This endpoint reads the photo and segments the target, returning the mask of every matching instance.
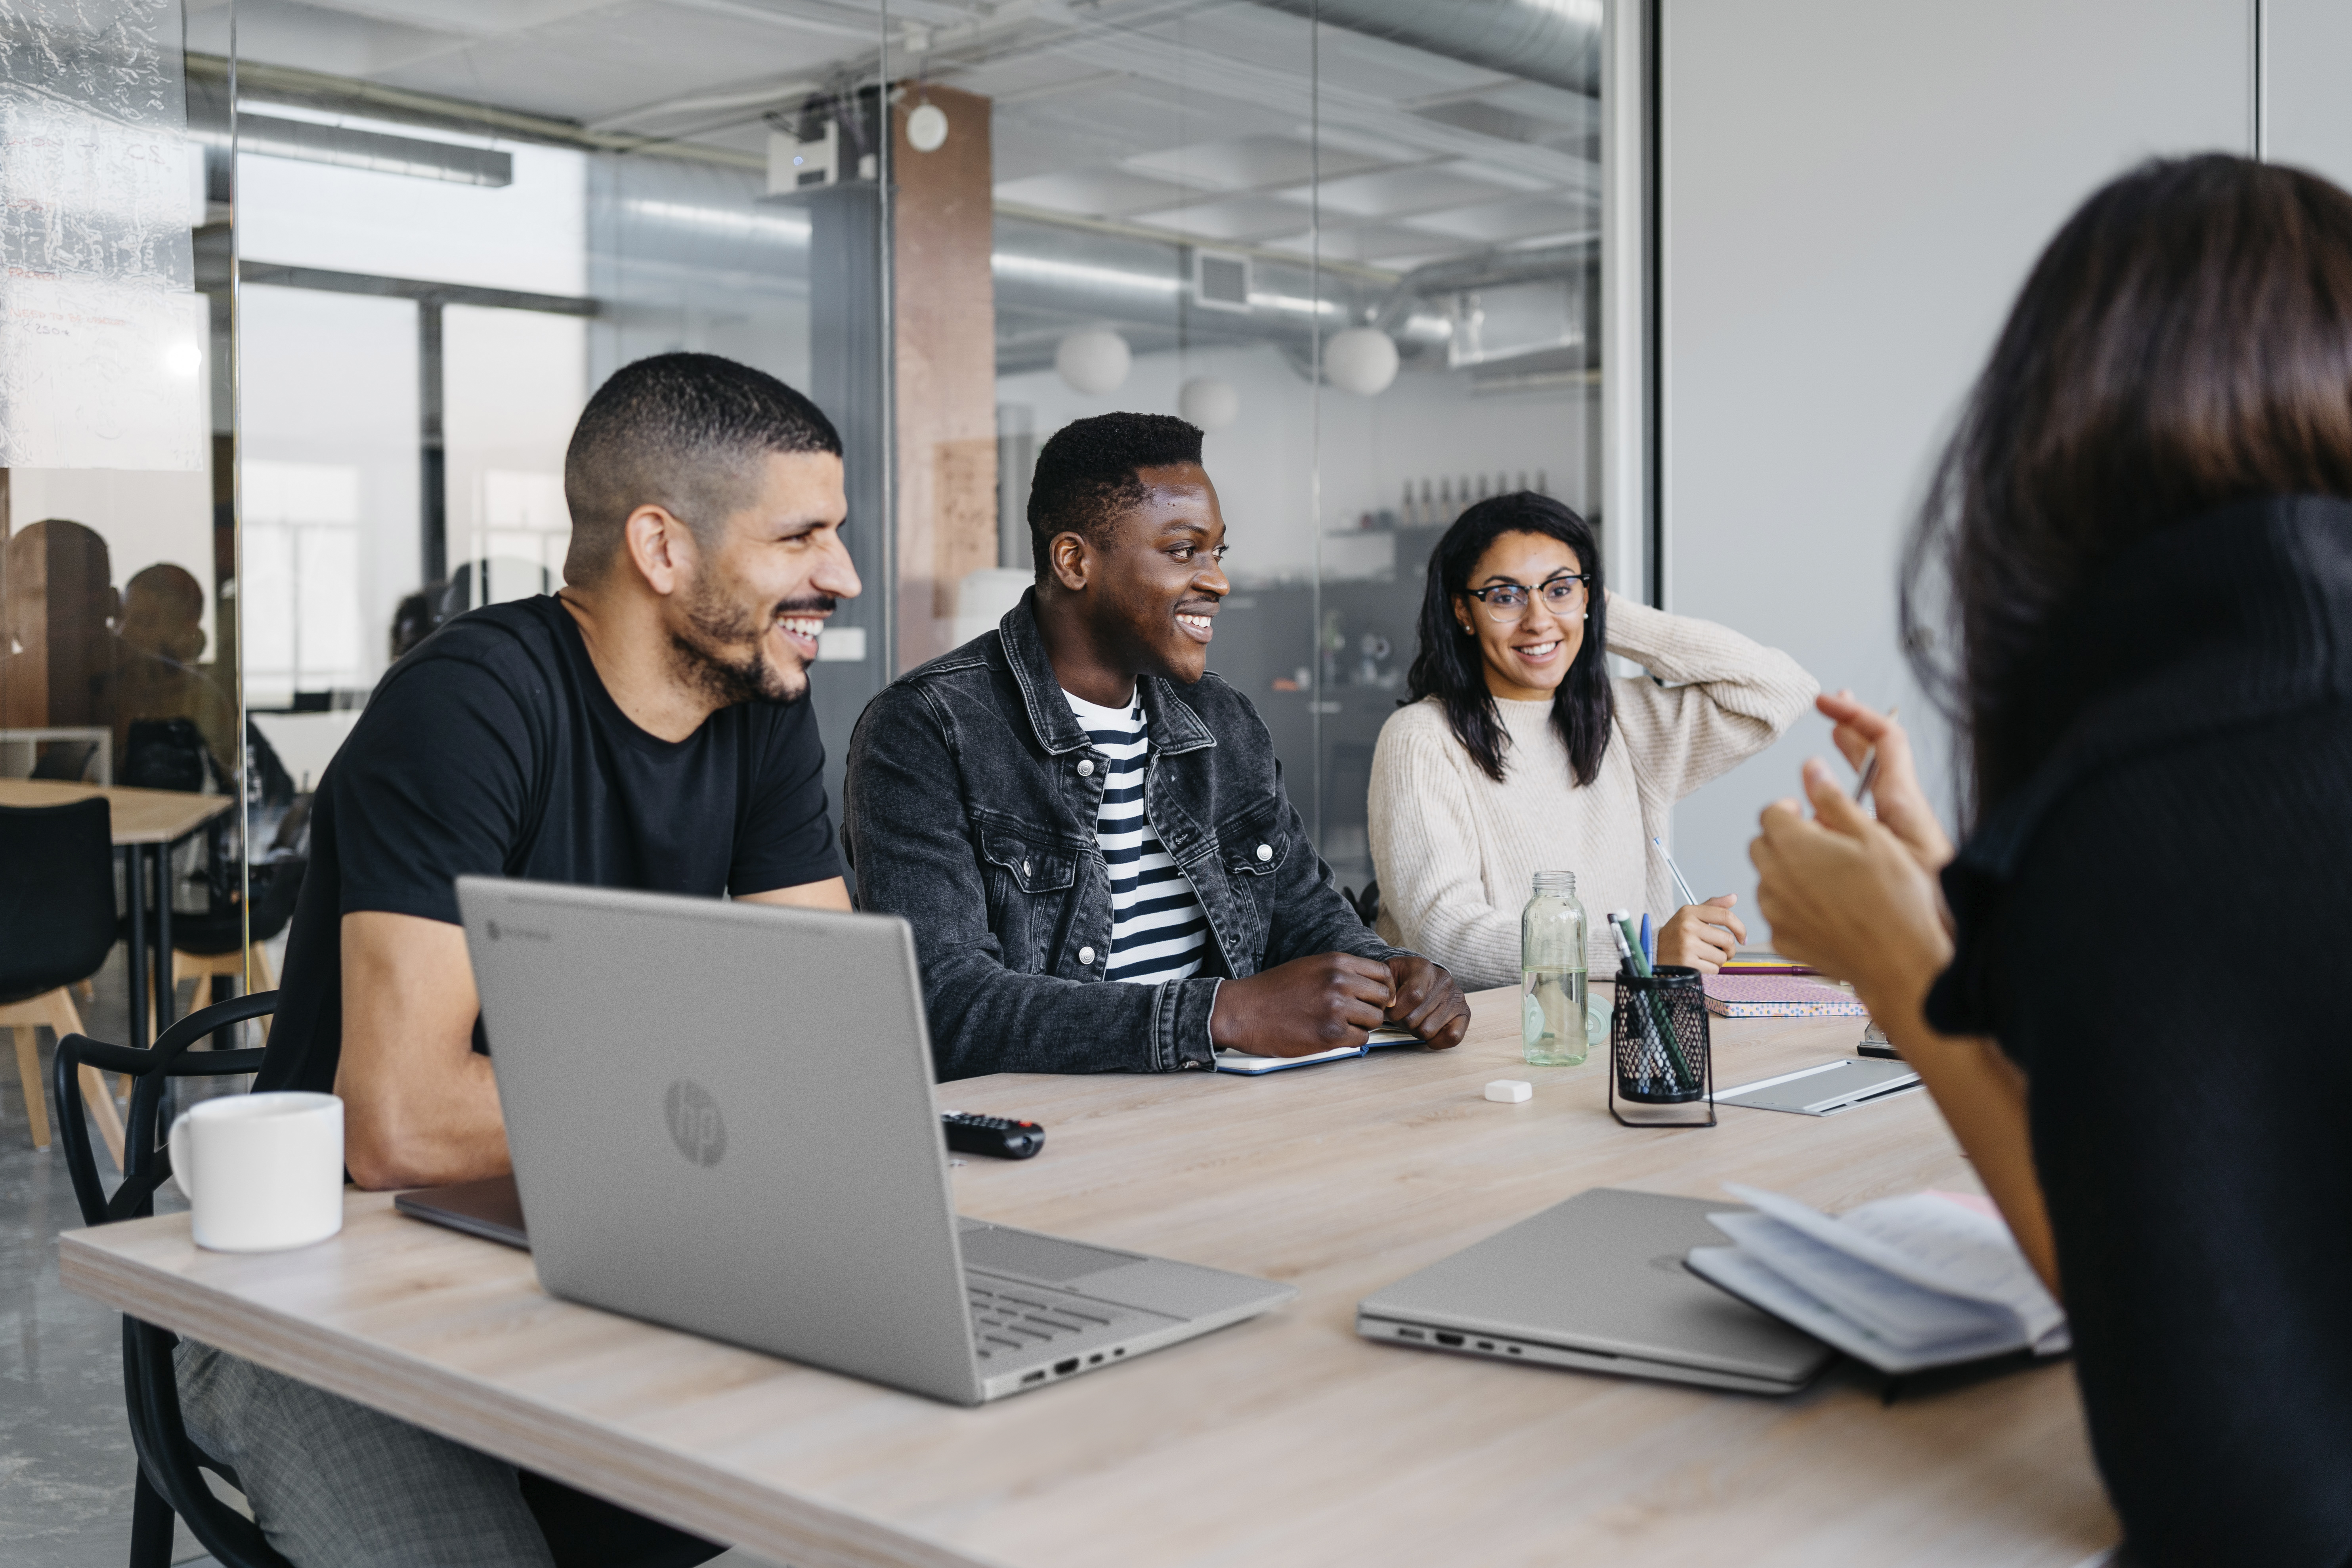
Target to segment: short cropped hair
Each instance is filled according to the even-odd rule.
[[[1202,463],[1202,431],[1173,416],[1118,412],[1076,421],[1055,432],[1037,454],[1027,509],[1036,574],[1041,582],[1048,575],[1048,546],[1054,536],[1074,531],[1099,545],[1118,515],[1145,502],[1150,492],[1138,477],[1139,468]]]
[[[749,504],[757,486],[756,459],[767,453],[844,453],[835,427],[810,400],[772,375],[718,355],[676,352],[639,360],[614,373],[592,396],[575,428],[567,453],[563,485],[573,530],[563,573],[567,584],[584,586],[597,583],[620,552],[625,521],[639,506],[658,504],[687,523],[706,550],[718,547],[725,518]]]

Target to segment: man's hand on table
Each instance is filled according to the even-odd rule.
[[[1458,1043],[1468,1024],[1467,1004],[1449,973],[1422,957],[1405,954],[1385,963],[1342,952],[1328,952],[1292,961],[1244,979],[1223,982],[1209,1023],[1214,1047],[1264,1056],[1292,1057],[1362,1044],[1372,1030],[1394,1021],[1441,1048]]]
[[[1450,1048],[1462,1041],[1471,1018],[1467,1001],[1458,984],[1446,969],[1418,954],[1401,954],[1389,960],[1387,965],[1394,988],[1394,999],[1385,1013],[1385,1020],[1412,1031],[1432,1048]]]

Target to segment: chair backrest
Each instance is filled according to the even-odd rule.
[[[265,1053],[259,1049],[191,1051],[196,1042],[239,1023],[275,1012],[277,991],[232,999],[192,1013],[165,1031],[151,1050],[125,1047],[71,1034],[60,1039],[52,1068],[52,1085],[70,1178],[86,1223],[94,1226],[152,1215],[154,1191],[170,1174],[169,1151],[158,1139],[168,1082],[173,1078],[226,1076],[257,1071]],[[292,1568],[251,1521],[222,1502],[205,1481],[199,1468],[224,1468],[197,1449],[186,1434],[178,1399],[173,1334],[128,1315],[124,1317],[124,1386],[130,1425],[143,1476],[223,1568]],[[111,1200],[103,1190],[83,1110],[79,1067],[136,1076],[124,1139],[124,1180]]]
[[[271,941],[285,929],[294,912],[307,872],[307,858],[289,856],[257,864],[250,868],[253,889],[248,941],[257,942]]]
[[[115,940],[115,894],[110,805],[102,795],[53,806],[0,808],[0,1001],[17,1000],[84,979],[99,971]]]
[[[201,792],[213,771],[208,747],[198,726],[188,717],[135,720],[129,726],[124,757],[116,768],[120,782],[130,786],[193,793]]]

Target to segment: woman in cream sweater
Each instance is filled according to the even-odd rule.
[[[1583,518],[1548,497],[1524,492],[1485,500],[1464,512],[1433,553],[1409,688],[1414,699],[1383,725],[1372,766],[1368,828],[1381,892],[1380,935],[1448,966],[1466,990],[1519,983],[1520,915],[1537,869],[1572,870],[1591,921],[1591,963],[1599,974],[1615,972],[1615,950],[1601,918],[1606,910],[1675,910],[1657,935],[1657,960],[1713,970],[1746,936],[1728,896],[1679,909],[1669,872],[1653,846],[1675,801],[1769,744],[1809,706],[1819,684],[1790,658],[1708,622],[1674,616],[1606,594],[1596,539]],[[1661,679],[1609,678],[1603,650],[1634,660]]]

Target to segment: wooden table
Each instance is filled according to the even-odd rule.
[[[100,795],[110,802],[112,843],[128,855],[130,1044],[147,1045],[171,1024],[176,988],[173,979],[171,856],[176,846],[236,804],[233,796],[37,780],[0,779],[0,805],[22,807],[52,806]],[[151,967],[147,939],[147,864],[152,857],[158,938]],[[151,993],[156,1012],[151,1029],[148,1017]]]
[[[954,1172],[964,1213],[1293,1282],[1302,1299],[1273,1314],[1119,1368],[970,1411],[546,1298],[524,1255],[399,1217],[384,1194],[352,1194],[342,1236],[310,1250],[260,1258],[199,1253],[178,1215],[62,1237],[62,1278],[74,1289],[657,1516],[801,1568],[880,1564],[2083,1564],[2118,1537],[2092,1465],[2070,1368],[2063,1363],[1882,1402],[1877,1380],[1844,1363],[1808,1392],[1777,1400],[1484,1362],[1364,1342],[1351,1330],[1360,1297],[1580,1190],[1606,1184],[1706,1197],[1744,1178],[1833,1209],[1929,1185],[1980,1191],[1923,1094],[1822,1120],[1725,1107],[1717,1130],[1626,1131],[1607,1117],[1601,1065],[1531,1069],[1517,1058],[1516,994],[1480,994],[1469,1040],[1452,1053],[1395,1052],[1269,1077],[999,1077],[949,1085],[942,1105],[1035,1117],[1051,1129],[1046,1151],[1030,1163],[971,1162]],[[1859,1021],[1716,1022],[1717,1081],[1727,1086],[1847,1051]],[[1506,1075],[1536,1084],[1529,1103],[1486,1102],[1483,1083]]]

